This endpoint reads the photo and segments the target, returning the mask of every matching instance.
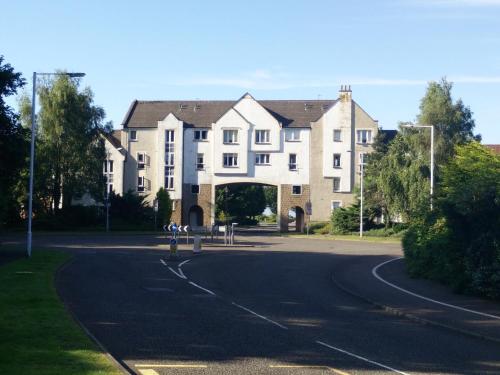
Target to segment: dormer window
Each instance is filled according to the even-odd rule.
[[[226,144],[234,144],[238,143],[238,130],[223,130],[223,143]]]
[[[255,133],[255,143],[258,144],[266,144],[270,143],[270,131],[268,130],[256,130]]]

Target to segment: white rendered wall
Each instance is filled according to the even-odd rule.
[[[213,167],[212,146],[214,132],[210,129],[206,128],[204,129],[198,128],[196,129],[188,128],[184,130],[184,158],[183,162],[184,174],[184,183],[191,184],[211,184],[214,171]],[[207,130],[207,141],[199,140],[194,140],[194,134],[195,130]],[[204,162],[205,166],[204,170],[196,170],[197,154],[200,153],[204,155]]]
[[[184,158],[183,151],[184,137],[183,122],[178,120],[173,114],[168,114],[164,120],[158,122],[158,131],[156,137],[155,150],[157,154],[156,175],[156,190],[154,190],[154,195],[158,191],[160,187],[165,187],[165,150],[166,130],[174,130],[174,189],[169,191],[170,199],[182,199],[183,162]]]
[[[114,146],[105,138],[105,151],[107,156],[107,160],[113,160],[113,189],[116,194],[123,195],[124,167],[125,156]]]

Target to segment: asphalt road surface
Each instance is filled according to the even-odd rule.
[[[58,291],[69,308],[87,328],[120,363],[132,373],[148,375],[165,374],[478,374],[500,374],[500,345],[436,327],[424,325],[384,312],[338,288],[332,281],[332,273],[344,264],[400,255],[399,245],[294,239],[274,237],[246,237],[245,242],[253,246],[233,248],[206,248],[202,254],[194,256],[188,251],[181,252],[181,261],[170,262],[161,238],[129,237],[123,238],[52,238],[38,239],[39,245],[74,249],[76,258],[61,270],[58,279]]]

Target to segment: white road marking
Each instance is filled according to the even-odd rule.
[[[185,276],[182,274],[177,273],[172,267],[168,267],[169,270],[177,276],[182,279],[187,279],[186,276]]]
[[[178,267],[180,268],[181,267],[185,264],[189,262],[191,259],[187,259],[189,260],[186,260],[180,263]]]
[[[139,368],[144,367],[148,367],[148,368],[152,367],[157,368],[205,368],[209,367],[207,365],[189,364],[135,364],[135,367]]]
[[[159,373],[153,369],[138,369],[139,372],[143,375],[159,375]]]
[[[393,259],[384,262],[378,265],[372,269],[372,273],[377,279],[386,284],[405,293],[424,300],[455,309],[490,318],[500,320],[500,316],[493,315],[473,310],[454,305],[439,301],[417,294],[405,289],[398,286],[387,281],[377,274],[377,270],[384,265],[391,262],[398,260],[403,259],[403,256],[398,258]]]
[[[160,259],[160,262],[165,266],[167,266],[167,263],[162,259]]]
[[[281,325],[281,324],[274,321],[251,310],[234,302],[232,302],[233,305],[250,313],[262,319],[279,327],[283,329],[288,330],[288,327]]]
[[[316,341],[316,343],[323,346],[334,350],[345,354],[350,356],[361,360],[375,365],[386,369],[402,375],[408,375],[410,374],[395,369],[391,367],[382,364],[357,355],[342,349],[332,346],[321,341]]]
[[[189,285],[190,284],[210,294],[214,296],[215,296],[217,295],[213,292],[205,288],[204,288],[197,284],[191,281],[189,281]]]

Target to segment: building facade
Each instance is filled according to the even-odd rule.
[[[342,87],[337,100],[278,100],[258,101],[247,93],[236,101],[133,101],[123,121],[123,130],[113,133],[116,142],[106,142],[109,158],[113,165],[113,188],[117,194],[132,190],[145,195],[151,204],[159,188],[163,187],[168,190],[174,203],[173,221],[194,226],[209,225],[215,221],[215,191],[217,186],[235,183],[251,183],[277,186],[278,195],[278,221],[282,230],[288,230],[288,210],[295,209],[297,217],[297,228],[301,230],[307,221],[327,221],[333,209],[351,204],[354,200],[353,189],[359,181],[359,166],[365,154],[372,151],[371,145],[378,131],[378,124],[353,100],[350,87]]]

